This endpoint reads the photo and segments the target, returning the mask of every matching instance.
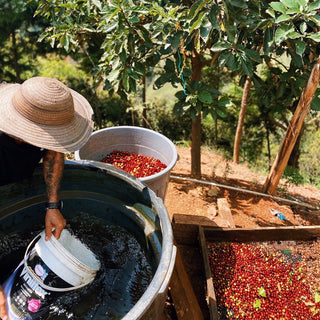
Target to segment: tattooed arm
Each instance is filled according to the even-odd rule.
[[[58,193],[63,172],[64,166],[64,154],[49,150],[47,150],[44,157],[43,162],[44,178],[46,183],[48,200],[50,202],[58,202],[59,200]],[[63,229],[66,225],[66,222],[61,213],[59,209],[48,209],[46,214],[45,221],[45,226],[46,240],[49,240],[52,234],[52,230],[54,228],[53,234],[58,240]]]

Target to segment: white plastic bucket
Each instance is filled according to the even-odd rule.
[[[96,273],[100,267],[100,263],[95,256],[80,240],[73,236],[68,230],[64,229],[58,241],[53,235],[48,241],[45,241],[45,232],[43,232],[32,240],[26,250],[24,258],[9,278],[2,284],[6,299],[6,305],[10,320],[33,320],[39,318],[47,313],[51,304],[63,294],[69,291],[78,289],[87,285],[94,280]]]
[[[93,281],[96,274],[100,267],[100,264],[93,253],[80,240],[73,236],[71,234],[68,230],[64,229],[61,234],[60,238],[58,240],[53,236],[47,241],[45,241],[45,232],[41,232],[41,237],[35,245],[36,252],[46,265],[57,275],[66,282],[73,286],[73,289],[81,287],[86,285]]]
[[[87,143],[79,150],[75,152],[75,160],[89,160],[100,161],[113,151],[117,150],[140,154],[146,156],[152,157],[159,160],[167,166],[164,170],[150,176],[138,178],[141,182],[147,185],[156,195],[164,200],[170,178],[170,172],[175,165],[178,157],[176,148],[172,141],[163,135],[155,131],[144,128],[132,126],[118,126],[114,127],[106,128],[93,132]],[[107,166],[111,165],[105,164]]]

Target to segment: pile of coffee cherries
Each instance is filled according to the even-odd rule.
[[[313,290],[308,283],[308,278],[299,263],[299,259],[282,259],[273,254],[269,254],[263,247],[248,243],[226,242],[219,242],[215,243],[207,244],[210,266],[216,297],[219,316],[222,319],[248,319],[263,320],[270,319],[281,320],[320,319],[320,294],[317,290]]]
[[[158,159],[152,157],[146,156],[140,154],[127,152],[125,151],[121,151],[115,150],[107,155],[101,162],[105,162],[106,163],[111,164],[120,169],[121,169],[137,178],[145,177],[150,176],[159,172],[168,167]]]

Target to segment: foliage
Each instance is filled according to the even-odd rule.
[[[283,177],[287,180],[289,184],[299,185],[300,184],[304,184],[305,181],[298,169],[288,166],[287,166],[284,172]]]
[[[319,148],[320,130],[318,129],[315,131],[307,131],[304,136],[303,141],[303,145],[300,158],[299,166],[300,170],[307,178],[308,182],[315,185],[320,186],[320,146]]]
[[[117,92],[124,101],[128,101],[128,94],[137,93],[144,77],[157,66],[162,69],[155,83],[155,88],[160,88],[169,82],[176,88],[179,84],[183,88],[176,93],[175,115],[182,115],[192,119],[201,114],[206,120],[209,115],[216,119],[229,120],[235,118],[228,115],[232,112],[229,96],[225,95],[223,88],[219,88],[202,77],[201,70],[210,65],[219,79],[219,72],[225,73],[226,69],[232,72],[234,77],[239,76],[241,87],[246,76],[252,76],[254,85],[253,91],[255,95],[252,99],[254,114],[246,120],[244,152],[247,158],[252,149],[262,141],[264,134],[277,134],[288,125],[288,120],[295,107],[310,73],[311,68],[319,54],[319,33],[320,19],[318,14],[320,2],[303,0],[259,1],[252,0],[244,1],[231,0],[223,1],[211,1],[207,0],[187,1],[117,0],[104,2],[97,0],[92,1],[72,0],[67,2],[62,0],[40,0],[37,14],[43,16],[51,21],[51,26],[43,33],[42,38],[69,52],[89,57],[90,62],[97,86],[102,83],[110,92]],[[264,61],[268,69],[264,78],[258,71]],[[317,93],[311,107],[319,109],[320,101]],[[287,56],[288,64],[281,61],[283,56]],[[194,74],[197,69],[201,74]]]
[[[36,56],[50,50],[50,47],[44,43],[37,43],[39,29],[45,25],[45,21],[42,17],[34,18],[33,16],[36,5],[35,3],[26,4],[26,1],[22,0],[11,0],[13,1],[0,0],[0,5],[1,9],[0,14],[0,27],[1,31],[0,36],[0,80],[8,82],[20,82],[27,78],[30,73],[34,75],[32,70],[36,69]]]

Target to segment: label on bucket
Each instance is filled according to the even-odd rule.
[[[58,296],[63,294],[63,292],[55,292],[46,290],[36,281],[35,277],[43,283],[66,286],[64,285],[70,286],[61,279],[56,276],[36,254],[35,250],[32,250],[28,259],[28,267],[22,261],[13,273],[6,281],[3,285],[3,289],[6,297],[6,303],[10,320],[31,320],[36,319],[48,312],[51,304]]]

